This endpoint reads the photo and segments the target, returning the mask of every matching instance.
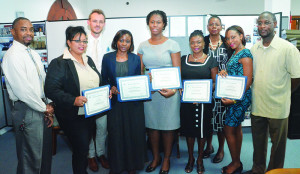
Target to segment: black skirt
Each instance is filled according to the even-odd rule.
[[[145,131],[145,121],[143,103],[141,102],[129,102],[121,103],[117,102],[112,106],[112,110],[108,112],[107,118],[108,140],[108,156],[110,164],[110,167],[113,173],[119,173],[123,171],[140,170],[144,168],[144,164],[147,160],[146,138]]]
[[[180,115],[181,127],[180,131],[181,135],[188,137],[206,138],[207,136],[211,134],[212,130],[212,123],[211,125],[212,113],[213,105],[211,104],[197,104],[185,103],[181,103],[181,113]]]

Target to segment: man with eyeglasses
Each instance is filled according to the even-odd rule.
[[[47,100],[44,93],[44,82],[46,74],[45,73],[41,58],[38,53],[28,47],[32,43],[34,36],[34,29],[32,23],[26,18],[21,17],[14,20],[11,31],[14,39],[13,44],[6,53],[3,59],[2,68],[5,75],[6,83],[9,96],[13,103],[12,118],[13,127],[15,132],[17,155],[18,159],[17,174],[22,174],[26,173],[35,174],[50,174],[51,172],[52,150],[51,145],[52,138],[51,137],[52,131],[51,127],[53,122],[53,114],[54,110],[52,104],[48,104]]]
[[[94,9],[90,14],[87,22],[89,27],[91,31],[88,35],[88,40],[87,55],[91,57],[95,63],[98,71],[101,72],[101,68],[103,56],[108,50],[108,44],[105,43],[103,37],[103,31],[105,24],[105,15],[103,11],[99,9]],[[109,165],[108,161],[105,156],[105,145],[107,134],[107,116],[105,115],[96,119],[96,129],[95,138],[92,138],[89,148],[89,152],[88,161],[89,167],[93,172],[98,171],[98,166],[96,161],[96,157],[104,168],[109,169]]]
[[[245,173],[263,174],[267,171],[278,168],[283,168],[284,162],[288,129],[288,118],[290,110],[291,96],[291,92],[296,90],[300,83],[300,54],[296,47],[275,35],[274,29],[277,24],[276,16],[270,12],[264,12],[260,14],[257,22],[258,32],[262,39],[251,48],[251,52],[253,56],[253,73],[254,79],[252,87],[252,109],[251,120],[253,144],[254,149],[253,158],[253,166],[251,171]],[[270,135],[272,146],[270,160],[266,171],[266,158],[268,143],[268,134]]]

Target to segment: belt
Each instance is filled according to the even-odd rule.
[[[18,102],[23,102],[20,100],[15,100],[17,101],[12,101],[13,105]],[[45,98],[41,98],[44,103],[47,104],[47,99]]]

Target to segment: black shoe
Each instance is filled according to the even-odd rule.
[[[216,154],[212,161],[214,163],[219,163],[223,161],[224,155],[223,153],[223,156],[220,157],[220,156],[217,155],[219,154]]]
[[[188,162],[185,168],[185,172],[187,173],[191,173],[193,170],[195,159],[191,160],[193,161],[188,161]]]
[[[212,149],[208,151],[206,149],[203,153],[203,158],[209,158],[210,156],[210,154],[214,153],[214,149],[212,146]]]
[[[160,170],[159,174],[168,174],[169,172],[169,170],[163,171],[165,170]]]
[[[163,170],[161,168],[159,174],[168,174],[169,173],[170,165],[170,160],[168,161],[169,165],[169,169],[167,170]]]
[[[201,164],[197,164],[197,174],[201,174],[205,172],[205,169],[203,163]]]
[[[243,164],[244,163],[240,162],[240,167],[238,168],[238,172],[241,174],[243,170]]]
[[[153,172],[156,168],[156,167],[160,165],[162,161],[162,160],[161,156],[158,163],[155,167],[151,167],[153,161],[148,165],[145,171],[148,173]]]
[[[224,168],[223,166],[221,170],[222,174],[226,173],[227,167],[228,166],[224,166]]]
[[[240,161],[240,167],[239,167],[234,171],[231,173],[227,173],[227,166],[223,167],[222,170],[222,174],[242,174],[243,169],[243,165]]]

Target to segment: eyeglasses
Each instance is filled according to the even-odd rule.
[[[89,42],[87,41],[75,40],[70,40],[73,41],[79,44],[79,43],[86,44]]]

